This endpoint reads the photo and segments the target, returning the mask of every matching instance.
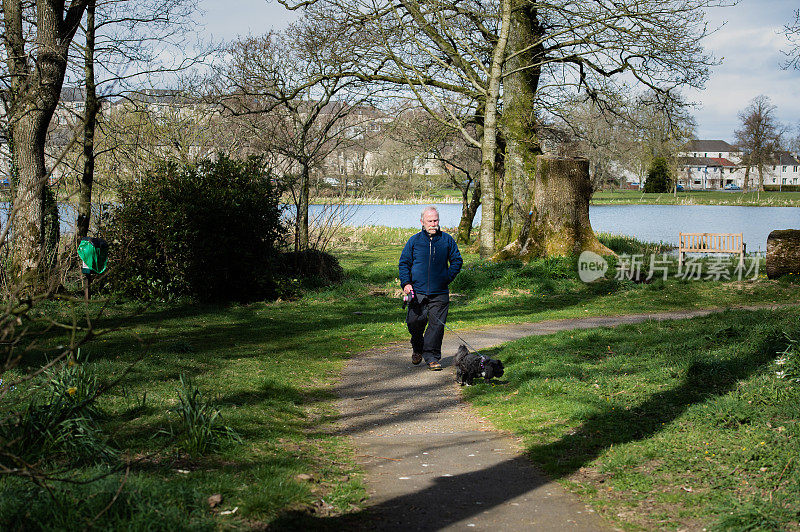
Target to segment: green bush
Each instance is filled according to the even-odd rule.
[[[670,191],[671,180],[669,167],[666,159],[662,157],[658,157],[653,160],[649,169],[647,178],[644,185],[644,193],[662,193]]]
[[[205,161],[180,167],[173,163],[162,164],[124,193],[120,206],[113,211],[112,220],[106,235],[110,245],[110,288],[139,299],[168,299],[185,296],[204,301],[226,302],[262,299],[274,296],[276,285],[273,272],[277,244],[283,232],[279,191],[259,158],[236,161],[221,155],[217,161]]]

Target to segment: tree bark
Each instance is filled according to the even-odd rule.
[[[787,229],[789,230],[774,230],[768,235],[766,253],[766,274],[769,279],[774,279],[787,274],[800,274],[800,230]]]
[[[19,180],[14,201],[15,214],[13,221],[13,269],[15,274],[22,275],[28,272],[37,270],[44,248],[44,192],[45,170],[43,149],[40,153],[34,147],[40,142],[43,146],[44,140],[38,134],[42,117],[33,115],[39,114],[32,110],[29,115],[12,122],[11,133],[14,140],[13,164]]]
[[[53,239],[53,228],[45,225],[46,206],[45,191],[47,176],[44,153],[46,133],[59,99],[67,64],[67,52],[88,0],[75,0],[66,9],[64,1],[52,0],[39,0],[36,5],[36,53],[34,57],[25,51],[26,42],[22,27],[23,7],[20,0],[3,0],[4,41],[7,57],[7,66],[12,79],[8,117],[12,143],[14,148],[12,164],[20,179],[14,199],[15,216],[13,222],[13,270],[16,275],[27,278],[26,284],[34,283],[45,258],[56,251],[47,249],[47,242]]]
[[[491,256],[495,251],[496,172],[495,163],[497,148],[497,108],[499,97],[503,61],[505,56],[508,39],[511,13],[511,0],[501,0],[501,27],[498,41],[494,48],[489,76],[483,125],[483,136],[481,144],[481,173],[480,178],[483,204],[481,222],[479,252],[482,257]]]
[[[78,214],[76,225],[77,240],[88,235],[90,225],[92,192],[95,163],[94,141],[96,124],[96,116],[99,110],[99,104],[97,96],[94,69],[95,27],[95,0],[90,0],[87,10],[85,62],[85,108],[83,146],[83,169],[79,191]]]
[[[301,251],[308,249],[309,241],[309,213],[310,169],[308,164],[303,164],[302,167],[299,186],[299,199],[297,207],[295,238],[295,251]]]
[[[743,191],[745,192],[749,191],[749,182],[750,166],[748,163],[745,167],[745,173],[743,187]]]
[[[505,66],[503,126],[505,141],[505,178],[508,189],[505,221],[511,225],[504,228],[506,243],[518,239],[529,209],[530,200],[529,179],[535,172],[537,156],[541,154],[533,111],[541,73],[541,64],[544,50],[541,38],[543,31],[539,23],[537,9],[521,0],[513,0],[508,50],[508,59]]]
[[[520,229],[520,236],[493,257],[492,261],[519,258],[526,262],[535,257],[577,255],[584,251],[591,251],[603,255],[613,255],[612,251],[599,242],[591,227],[589,219],[589,202],[592,190],[589,175],[588,159],[563,159],[544,156],[538,156],[532,184],[532,203],[526,220]]]
[[[462,210],[461,217],[458,229],[457,240],[458,243],[466,244],[469,243],[472,227],[477,210],[481,202],[481,186],[479,180],[475,185],[471,199],[467,201],[468,189],[463,190],[462,205]]]

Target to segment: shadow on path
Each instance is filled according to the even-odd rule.
[[[315,517],[299,512],[289,513],[273,523],[279,529],[336,530],[441,530],[458,523],[469,526],[470,518],[493,510],[525,494],[533,493],[550,482],[534,469],[525,457],[517,456],[481,470],[468,472],[452,476],[436,477],[428,487],[412,493],[404,494],[370,507],[360,514],[335,517]],[[493,521],[497,530],[509,530],[501,515]],[[522,499],[509,507],[511,512],[522,504],[536,504],[527,499]],[[531,521],[530,526],[535,529],[537,522]]]

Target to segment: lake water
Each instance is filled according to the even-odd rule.
[[[605,206],[590,206],[590,220],[594,231],[632,236],[644,241],[661,241],[677,245],[679,232],[717,232],[742,233],[749,252],[765,251],[767,235],[774,229],[800,229],[800,208],[796,207],[685,206],[665,205],[609,205]],[[424,205],[355,205],[345,207],[344,224],[352,226],[379,225],[393,227],[419,227],[419,218]],[[441,226],[453,228],[458,226],[461,212],[461,204],[438,204]],[[320,205],[312,205],[310,209],[312,218],[324,208]],[[475,218],[476,223],[480,221],[480,211]]]
[[[594,231],[632,236],[643,241],[662,242],[678,245],[678,232],[719,232],[742,233],[749,252],[765,251],[767,235],[774,229],[800,229],[800,207],[683,206],[667,205],[607,205],[603,206],[590,206],[590,220]],[[424,205],[354,205],[344,207],[340,215],[345,224],[351,226],[379,225],[393,227],[419,227],[419,218]],[[461,204],[437,204],[442,227],[456,228],[460,220]],[[62,233],[73,231],[75,222],[75,210],[70,204],[59,205]],[[322,205],[310,205],[310,214],[312,219],[325,209]],[[0,221],[5,222],[9,205],[4,202],[0,205]],[[480,221],[480,210],[475,219],[476,223]]]

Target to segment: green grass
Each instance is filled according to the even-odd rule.
[[[527,338],[487,352],[505,362],[504,385],[480,384],[465,391],[470,401],[499,428],[522,436],[527,454],[551,476],[564,481],[600,511],[626,529],[788,530],[800,526],[800,383],[778,377],[776,360],[787,344],[784,331],[800,339],[800,309],[779,311],[730,311],[709,317],[559,333],[551,336]]]
[[[633,190],[617,190],[613,191],[599,191],[594,193],[591,200],[592,205],[617,205],[640,204],[648,205],[652,204],[665,205],[720,205],[743,206],[772,206],[795,207],[800,206],[800,192],[756,192],[698,191],[688,191],[678,192],[677,196],[672,193],[644,193]]]
[[[407,338],[400,305],[397,266],[400,247],[413,230],[370,228],[336,242],[335,251],[347,273],[347,282],[334,288],[312,291],[299,300],[220,307],[184,303],[156,304],[136,313],[137,304],[120,302],[95,321],[95,327],[110,331],[81,349],[93,370],[107,382],[141,357],[119,386],[100,399],[101,427],[110,437],[110,441],[131,463],[128,471],[93,465],[77,470],[75,481],[105,475],[96,483],[55,483],[56,504],[45,490],[17,480],[0,478],[0,529],[27,523],[33,528],[97,527],[107,529],[162,529],[279,526],[294,515],[356,512],[366,492],[347,441],[335,435],[335,386],[345,361],[366,348]],[[479,260],[469,249],[464,249],[465,268],[454,283],[449,326],[465,329],[483,325],[585,316],[796,301],[797,285],[791,281],[708,282],[658,281],[648,285],[612,280],[585,285],[577,279],[574,259],[546,259],[523,265],[519,263],[493,264]],[[171,434],[178,425],[180,375],[189,376],[211,408],[219,412],[222,424],[236,431],[243,441],[227,441],[212,453],[197,458],[181,452]],[[24,361],[32,368],[50,356],[66,339],[48,333]],[[51,303],[42,309],[68,320],[70,312],[65,303]],[[205,501],[210,495],[221,494],[223,503],[212,510]],[[3,401],[22,400],[26,391],[19,389]],[[637,251],[637,243],[626,242],[627,249]],[[658,335],[644,339],[657,345]]]

